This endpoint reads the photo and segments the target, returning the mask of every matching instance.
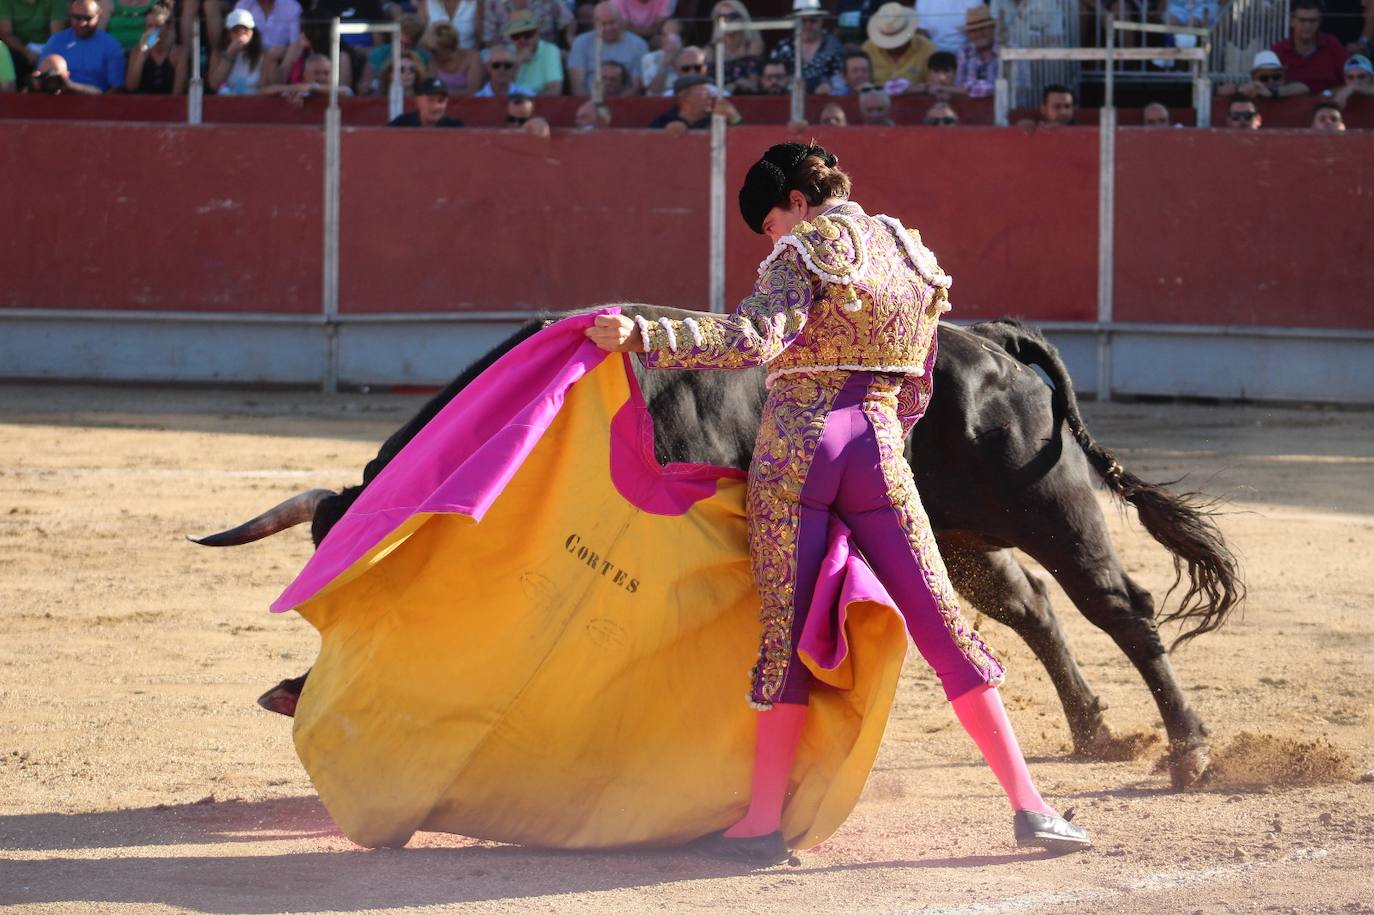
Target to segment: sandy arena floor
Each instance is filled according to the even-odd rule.
[[[1221,784],[1180,795],[1169,790],[1158,743],[1131,762],[1091,763],[1067,759],[1068,734],[1047,678],[1009,632],[989,623],[985,630],[1014,664],[1004,693],[1043,791],[1094,831],[1096,849],[1053,859],[1013,849],[1006,803],[919,663],[909,663],[884,748],[863,799],[844,829],[795,867],[748,874],[683,853],[556,854],[423,833],[404,851],[366,852],[343,840],[318,802],[291,746],[290,723],[253,704],[262,689],[309,666],[318,643],[308,623],[264,609],[310,553],[304,529],[235,550],[205,550],[181,539],[241,520],[301,489],[354,483],[379,442],[419,404],[419,398],[0,385],[0,906],[20,912],[359,912],[363,911],[796,912],[1299,912],[1374,913],[1374,446],[1370,412],[1225,406],[1087,405],[1089,428],[1133,470],[1152,480],[1189,474],[1188,484],[1231,500],[1224,528],[1245,561],[1251,596],[1242,616],[1176,655],[1180,675],[1214,735]],[[1160,731],[1151,697],[1111,643],[1054,591],[1074,648],[1118,732]],[[1125,515],[1108,511],[1127,568],[1160,597],[1172,578],[1167,556]]]

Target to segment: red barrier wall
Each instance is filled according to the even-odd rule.
[[[340,306],[347,312],[559,308],[624,298],[698,307],[707,305],[708,137],[630,131],[588,134],[559,131],[547,142],[509,131],[402,131],[361,128],[344,131]],[[319,312],[321,293],[322,136],[318,129],[286,126],[197,127],[45,122],[7,123],[0,158],[7,185],[13,242],[0,247],[0,307]],[[1373,328],[1374,237],[1363,202],[1374,195],[1374,136],[1126,129],[1118,137],[1116,317],[1126,320]],[[1096,300],[1097,133],[1094,129],[1034,130],[905,128],[807,131],[836,151],[856,178],[856,199],[918,227],[956,281],[952,294],[958,318],[1018,314],[1032,320],[1093,320]],[[760,150],[790,136],[784,128],[744,126],[729,132],[728,293],[731,304],[747,293],[768,243],[742,226],[732,191]]]
[[[1374,227],[1367,202],[1374,193],[1374,133],[1327,135],[1291,133],[1267,135],[1251,131],[1134,131],[1123,131],[1118,138],[1115,310],[1117,320],[1352,328],[1374,328]]]
[[[457,309],[566,308],[618,300],[704,306],[707,286],[708,142],[704,134],[674,138],[664,134],[562,133],[545,142],[516,132],[359,130],[345,132],[342,150],[341,310],[350,311],[431,311]]]
[[[147,309],[301,312],[318,312],[321,298],[322,137],[319,131],[274,127],[200,129],[170,126],[16,122],[5,125],[0,154],[11,237],[0,249],[0,307]]]
[[[1042,320],[1091,320],[1096,314],[1097,132],[1086,128],[1042,131],[930,128],[858,130],[839,128],[807,132],[836,154],[855,180],[854,198],[873,212],[886,212],[918,230],[955,280],[951,297],[958,317],[990,317],[1011,314]],[[770,249],[767,239],[748,231],[732,202],[727,204],[729,294],[732,302],[747,293],[759,261]],[[743,127],[730,131],[727,187],[738,188],[748,167],[767,146],[787,138],[775,128]]]

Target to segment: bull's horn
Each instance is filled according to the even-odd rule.
[[[320,488],[307,491],[292,497],[252,519],[232,529],[200,537],[187,535],[188,540],[202,545],[220,547],[246,544],[269,536],[296,525],[312,519],[318,505],[325,499],[335,495],[334,491]]]

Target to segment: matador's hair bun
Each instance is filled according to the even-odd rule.
[[[837,169],[838,158],[819,145],[790,142],[771,146],[748,172],[739,193],[739,204],[742,217],[754,232],[763,235],[763,222],[773,208],[784,204],[791,190],[801,190],[811,204],[815,204],[832,196],[847,196],[849,192],[849,177]],[[814,168],[802,168],[809,160],[813,160]],[[826,173],[818,176],[817,171]]]

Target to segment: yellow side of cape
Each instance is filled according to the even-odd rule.
[[[743,480],[721,479],[713,495],[676,517],[638,510],[615,489],[609,471],[611,418],[631,396],[623,362],[609,358],[568,390],[564,407],[480,524],[460,514],[417,514],[298,610],[318,628],[323,643],[294,719],[296,748],[326,807],[348,837],[365,846],[404,844],[415,830],[435,830],[538,846],[585,848],[679,844],[733,823],[747,807],[756,715],[745,702],[759,638],[758,601],[748,565]],[[851,652],[838,671],[818,675],[844,688],[813,689],[783,829],[794,847],[812,847],[840,827],[859,797],[880,742],[907,642],[901,619],[886,606],[851,604],[844,633]]]

